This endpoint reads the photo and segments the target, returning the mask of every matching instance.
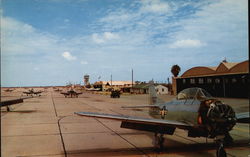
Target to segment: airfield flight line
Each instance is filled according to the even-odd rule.
[[[18,112],[7,112],[1,109],[5,114],[1,119],[1,141],[2,145],[1,156],[28,156],[33,157],[38,156],[73,157],[86,156],[91,157],[128,156],[143,157],[164,156],[168,157],[183,156],[191,157],[196,156],[216,156],[216,148],[225,149],[228,156],[247,156],[249,153],[249,131],[248,124],[243,124],[237,123],[239,120],[248,121],[245,113],[238,115],[246,110],[248,100],[242,99],[222,99],[223,103],[219,104],[218,99],[201,99],[205,101],[211,100],[215,105],[221,107],[210,109],[209,103],[209,114],[203,115],[191,111],[195,109],[201,112],[197,106],[198,101],[182,99],[191,96],[178,95],[176,100],[169,102],[169,105],[161,105],[161,101],[151,92],[150,103],[148,103],[149,96],[145,94],[141,95],[124,95],[118,99],[113,99],[108,95],[93,94],[89,92],[85,92],[76,99],[67,99],[59,92],[49,88],[49,93],[45,91],[41,97],[35,97],[26,100],[17,108],[13,108]],[[197,133],[192,126],[197,125],[201,122],[198,117],[201,116],[202,124],[209,120],[203,116],[216,117],[217,113],[223,111],[229,111],[228,114],[235,112],[236,121],[235,125],[229,134],[224,135],[224,141],[229,142],[231,138],[234,139],[234,143],[221,146],[222,142],[214,143],[213,139],[200,137],[194,138],[186,135],[186,131],[193,136]],[[207,122],[207,126],[201,129],[210,128],[210,134],[222,133],[226,130],[212,130],[219,125],[214,126]],[[22,93],[18,91],[7,93],[10,99]],[[168,95],[161,95],[165,102],[174,98],[174,96]],[[221,104],[228,104],[234,108],[232,111]],[[217,156],[222,156],[221,150],[217,150]],[[213,118],[215,123],[219,123],[219,119]],[[197,91],[207,94],[202,89]],[[180,115],[180,108],[184,108]],[[8,97],[4,95],[5,102]],[[75,112],[81,116],[74,115],[74,112]],[[176,118],[170,118],[174,114]],[[184,117],[190,115],[188,119]],[[199,133],[203,135],[204,131]],[[190,107],[184,107],[185,105]],[[162,146],[158,145],[162,143]]]

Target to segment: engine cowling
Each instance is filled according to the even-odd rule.
[[[235,113],[232,107],[226,104],[224,104],[220,101],[212,101],[209,105],[208,103],[208,108],[206,116],[207,120],[206,125],[209,132],[208,132],[210,137],[215,137],[219,135],[224,135],[228,133],[233,128],[236,123],[237,119],[236,118]]]

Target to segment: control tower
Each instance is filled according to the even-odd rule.
[[[84,75],[84,85],[88,85],[89,83],[89,75]]]

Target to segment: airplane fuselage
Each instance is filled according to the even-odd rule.
[[[198,118],[198,112],[201,102],[198,100],[194,100],[188,99],[190,100],[176,100],[168,102],[169,103],[159,104],[160,108],[153,108],[149,110],[149,114],[154,118],[160,119],[173,120],[196,126],[197,124],[198,126],[197,116]],[[162,113],[162,110],[160,110],[164,108],[166,109],[165,113]]]

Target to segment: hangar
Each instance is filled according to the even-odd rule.
[[[177,93],[185,88],[196,87],[204,88],[205,89],[214,96],[217,97],[221,97],[244,98],[248,98],[249,96],[249,89],[248,91],[250,81],[249,80],[249,61],[247,60],[242,62],[234,63],[230,62],[230,63],[225,60],[224,60],[216,67],[204,67],[200,66],[198,67],[194,67],[190,69],[185,72],[179,77],[174,78],[173,82],[175,83]]]

